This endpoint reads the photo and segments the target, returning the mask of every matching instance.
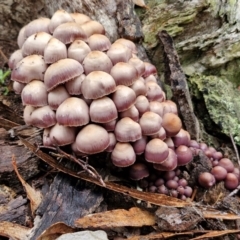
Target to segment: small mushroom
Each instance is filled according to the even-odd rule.
[[[182,127],[182,123],[181,120],[176,114],[172,113],[167,113],[163,115],[162,120],[162,128],[163,126],[166,132],[168,137],[174,136],[180,131]]]
[[[15,51],[11,54],[11,55],[8,61],[8,65],[10,69],[14,69],[17,63],[23,59],[22,51],[23,50],[19,49]]]
[[[83,41],[78,39],[74,41],[73,41],[71,45],[69,47],[67,51],[68,57],[69,58],[77,60],[80,63],[82,63],[84,59],[91,51],[90,47]]]
[[[86,34],[88,38],[89,37],[94,34],[105,34],[105,30],[102,24],[96,21],[92,20],[85,22],[84,23],[80,25]]]
[[[99,34],[95,34],[91,35],[88,39],[88,44],[92,51],[96,51],[94,50],[101,51],[106,51],[111,47],[111,43],[109,39],[105,35]]]
[[[130,179],[135,180],[140,180],[149,176],[149,170],[146,164],[140,163],[134,163],[134,164],[130,166],[129,171],[129,175]]]
[[[81,25],[86,22],[90,21],[91,19],[90,17],[84,14],[75,12],[76,13],[70,13],[71,17],[73,18],[76,23]]]

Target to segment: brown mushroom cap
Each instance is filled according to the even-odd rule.
[[[116,107],[114,103],[110,98],[106,96],[101,98],[93,100],[91,104],[90,105],[90,117],[92,122],[101,123],[106,123],[118,118],[118,113]]]
[[[42,56],[38,55],[31,55],[24,58],[19,62],[18,62],[16,66],[13,70],[11,74],[11,79],[22,83],[29,83],[32,79],[43,80],[44,78],[44,72],[46,71],[47,67],[47,66],[44,61]]]
[[[130,143],[123,143],[117,142],[117,143],[114,148],[111,155],[111,159],[113,164],[118,167],[127,167],[133,164],[136,160],[136,155]]]
[[[136,163],[132,165],[131,164],[129,171],[129,177],[133,180],[140,180],[144,178],[149,176],[149,170],[146,164],[140,163]]]
[[[172,113],[167,113],[163,115],[162,127],[166,130],[167,136],[173,136],[177,134],[181,129],[182,128],[182,124],[181,120],[176,114]]]
[[[44,82],[46,86],[48,91],[50,91],[54,88],[60,84],[64,83],[76,77],[81,75],[83,72],[83,68],[81,64],[75,60],[74,59],[70,59],[66,58],[68,59],[62,59],[56,62],[49,66],[45,73],[44,78]]]
[[[84,98],[89,99],[95,99],[100,98],[109,94],[115,91],[116,89],[116,85],[114,80],[112,76],[109,74],[105,72],[101,71],[94,71],[90,73],[89,73],[84,80],[81,85],[81,90],[84,97]]]
[[[77,149],[82,152],[88,154],[93,154],[97,153],[102,152],[108,147],[110,143],[110,139],[107,131],[102,127],[98,125],[94,124],[90,124],[81,129],[76,138]]]
[[[70,97],[61,103],[56,112],[56,117],[57,121],[60,125],[67,126],[80,126],[88,124],[90,119],[89,114],[89,108],[87,104],[82,99],[74,97]]]
[[[141,128],[139,124],[128,117],[125,117],[123,118],[117,122],[114,132],[116,137],[117,141],[122,142],[133,142],[141,138],[142,136]]]

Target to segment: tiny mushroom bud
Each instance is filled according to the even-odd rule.
[[[192,152],[188,147],[184,145],[181,145],[177,147],[176,152],[177,157],[178,161],[178,166],[182,166],[187,164],[188,163],[193,160],[193,156]]]
[[[110,48],[107,52],[107,54],[111,60],[114,65],[119,62],[128,62],[132,55],[131,50],[125,46],[119,43],[113,43]]]
[[[140,180],[144,178],[149,176],[149,170],[146,164],[140,163],[134,163],[134,164],[130,166],[129,173],[129,175],[130,179],[135,180]]]
[[[109,146],[110,142],[110,140],[108,132],[102,127],[98,125],[94,124],[88,124],[83,128],[81,129],[76,138],[77,149],[82,152],[88,154],[95,154],[101,152],[102,152]]]
[[[50,91],[57,86],[70,80],[76,77],[81,75],[83,72],[83,68],[81,64],[74,59],[70,59],[66,58],[68,59],[62,59],[54,63],[48,67],[45,73],[44,78],[44,82],[46,86],[48,91]]]
[[[160,130],[161,126],[162,118],[157,114],[153,112],[147,111],[149,112],[145,112],[141,117],[139,121],[139,123],[141,127],[143,135],[151,135],[155,134]]]
[[[213,186],[214,185],[216,181],[214,177],[211,173],[207,172],[202,172],[198,177],[198,181],[201,186],[205,188],[209,188]]]
[[[105,96],[101,98],[93,100],[91,104],[90,105],[90,117],[92,122],[101,123],[106,123],[111,121],[117,118],[118,117],[118,113],[116,107],[114,103],[110,98]]]
[[[62,146],[70,144],[74,142],[76,133],[76,129],[73,127],[64,126],[57,124],[51,128],[49,136],[52,143],[52,145]]]
[[[48,103],[50,107],[54,110],[56,110],[62,102],[69,98],[70,96],[70,95],[66,89],[63,85],[60,85],[58,86],[49,92],[47,97],[48,99]]]
[[[74,18],[67,12],[64,10],[60,9],[55,12],[51,18],[49,25],[49,29],[50,33],[53,33],[56,28],[60,25],[67,22],[74,22]]]
[[[220,181],[225,179],[227,175],[227,170],[221,166],[216,166],[212,168],[211,173],[213,175],[217,181]]]
[[[50,23],[50,19],[48,18],[39,18],[32,21],[25,26],[24,35],[25,39],[26,39],[33,34],[40,32],[44,32],[49,33],[49,29],[48,28]]]
[[[44,78],[44,74],[47,68],[47,66],[44,61],[42,56],[38,55],[31,55],[24,58],[19,62],[18,62],[16,66],[13,70],[11,74],[11,79],[18,82],[25,83],[29,83],[32,79],[43,80]]]
[[[226,158],[223,158],[219,160],[218,166],[220,166],[224,167],[227,171],[229,174],[229,172],[233,172],[234,168],[234,165],[230,159]]]
[[[114,131],[117,141],[122,142],[135,142],[135,141],[140,139],[142,136],[141,128],[139,124],[128,117],[125,117],[118,121],[115,127],[115,129]]]
[[[116,83],[116,85],[122,85],[129,86],[133,84],[136,80],[138,78],[138,74],[136,68],[128,63],[122,62],[118,62],[112,67],[110,73],[114,79]]]
[[[34,109],[34,110],[31,115],[31,125],[41,128],[47,128],[56,124],[56,119],[55,112],[48,106],[45,106]]]
[[[52,37],[51,35],[45,32],[38,32],[28,37],[24,43],[22,47],[22,52],[23,56],[34,55],[32,54],[44,55],[44,49],[47,45],[49,41]]]
[[[21,93],[23,89],[26,85],[26,84],[15,81],[13,83],[13,89],[16,94],[21,94]]]
[[[115,166],[120,167],[127,167],[133,164],[136,160],[136,155],[133,149],[133,148],[130,143],[122,143],[118,142],[115,146],[115,147],[112,152],[111,157],[112,162]]]
[[[61,105],[57,108],[56,115],[57,122],[61,125],[66,126],[80,126],[85,125],[90,122],[89,121],[89,108],[87,104],[81,99],[74,97],[70,97],[61,103]]]
[[[73,43],[72,42],[77,39],[86,40],[87,40],[87,36],[81,26],[74,22],[68,22],[60,25],[55,29],[52,36],[56,38],[65,44]]]
[[[145,157],[146,161],[159,164],[160,163],[164,162],[167,158],[169,154],[169,150],[167,144],[161,140],[159,139],[152,139],[147,143],[145,151]]]
[[[31,118],[32,112],[36,109],[32,106],[28,105],[26,106],[25,106],[23,114],[23,118],[25,123],[27,124],[25,125],[32,125],[32,120]]]
[[[67,51],[68,58],[74,59],[81,63],[82,63],[84,59],[91,51],[90,47],[83,41],[78,39],[77,39],[70,45]]]
[[[100,98],[109,94],[115,91],[116,89],[116,85],[114,80],[112,76],[109,74],[105,72],[101,71],[93,71],[86,76],[81,85],[81,90],[84,97],[84,98],[89,99],[95,99]]]
[[[52,37],[48,42],[45,48],[44,49],[44,54],[43,52],[45,63],[50,64],[56,62],[61,59],[67,58],[67,50],[66,45],[57,39]]]
[[[113,93],[112,98],[116,106],[118,111],[121,112],[122,112],[128,109],[134,104],[136,99],[136,95],[134,91],[130,88],[126,86],[122,85],[118,85],[115,92]]]
[[[23,105],[31,105],[35,107],[44,106],[48,104],[47,97],[47,91],[46,87],[42,81],[37,80],[33,80],[24,87],[21,94],[22,101]]]
[[[170,137],[176,135],[181,129],[182,128],[182,124],[181,120],[176,114],[172,113],[167,113],[163,115],[162,128],[163,126],[166,131],[167,135],[168,136]]]
[[[111,43],[109,39],[104,35],[100,34],[95,34],[91,35],[88,39],[88,44],[92,51],[96,50],[101,51],[106,51],[111,47]]]
[[[233,190],[237,188],[239,184],[239,181],[237,177],[234,173],[227,173],[224,183],[225,187],[226,188],[230,190]]]
[[[103,52],[99,51],[92,51],[84,58],[83,63],[84,71],[86,75],[94,71],[103,71],[109,73],[111,73],[110,72],[112,68],[112,63],[108,56]]]

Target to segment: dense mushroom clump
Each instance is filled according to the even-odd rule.
[[[113,164],[118,167],[125,168],[130,166],[130,177],[135,180],[148,176],[149,166],[159,171],[166,172],[176,170],[178,166],[187,165],[193,158],[193,153],[190,147],[191,140],[188,132],[183,129],[181,120],[178,115],[176,104],[170,100],[166,100],[164,92],[157,82],[157,70],[153,65],[138,58],[136,45],[129,40],[121,38],[112,43],[105,34],[105,29],[101,24],[80,13],[71,14],[59,9],[51,18],[40,18],[33,21],[21,29],[18,38],[18,45],[20,49],[14,52],[9,59],[9,65],[12,70],[11,78],[14,82],[13,86],[16,93],[21,94],[22,102],[24,106],[24,119],[27,124],[44,129],[43,142],[45,146],[59,146],[70,145],[73,151],[77,156],[90,155],[102,152],[111,152],[111,159]],[[186,183],[180,184],[176,174],[175,180],[169,178],[165,184],[176,191],[181,188],[185,189],[180,196],[190,196],[190,190],[186,190]],[[156,180],[159,192],[164,193],[163,189],[159,190],[161,180]],[[213,169],[213,175],[220,179],[217,169]],[[144,159],[140,165],[135,160],[139,158]],[[227,172],[226,179],[231,179],[234,177]],[[150,185],[150,192],[154,189]],[[231,185],[226,182],[226,187]],[[140,177],[138,171],[142,172]]]

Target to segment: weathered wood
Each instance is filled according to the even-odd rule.
[[[173,93],[173,99],[177,104],[184,123],[186,129],[190,134],[193,139],[199,140],[200,130],[199,123],[194,113],[191,99],[186,79],[184,72],[182,70],[177,53],[175,49],[173,41],[170,35],[165,31],[161,31],[158,36],[163,45],[164,49],[165,73],[165,79],[166,83],[170,85]]]
[[[41,218],[39,222],[34,226],[30,239],[34,240],[47,228],[53,224],[59,222],[63,222],[69,226],[74,227],[75,220],[81,217],[91,213],[95,211],[103,200],[102,193],[98,190],[94,190],[94,188],[88,189],[84,183],[78,181],[74,178],[64,174],[60,173],[55,178],[50,188],[48,193],[39,207],[37,211],[37,215]]]

